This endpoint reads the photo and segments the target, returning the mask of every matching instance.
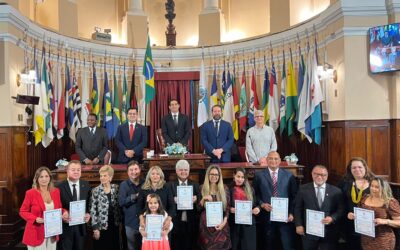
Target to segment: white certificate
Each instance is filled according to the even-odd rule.
[[[248,225],[252,225],[252,201],[235,200],[235,224],[241,224]]]
[[[51,210],[48,210],[44,211],[44,222],[45,238],[48,238],[53,236],[62,234],[62,210],[60,209],[55,209]]]
[[[206,213],[206,221],[207,227],[214,227],[222,223],[223,219],[223,209],[222,202],[207,202],[205,203]]]
[[[177,209],[180,210],[192,210],[193,208],[193,186],[189,186],[185,185],[187,186],[177,186]]]
[[[306,210],[306,233],[312,235],[318,236],[323,238],[325,233],[325,226],[322,222],[322,221],[325,217],[325,213],[324,212],[307,209]]]
[[[355,232],[372,237],[375,237],[375,225],[374,220],[375,218],[374,211],[360,208],[354,208],[354,212],[355,220],[354,222],[355,226]]]
[[[288,218],[288,198],[271,197],[271,203],[272,209],[270,213],[270,220],[273,221],[283,222],[287,222]]]
[[[86,201],[84,200],[78,200],[80,201],[76,201],[70,202],[69,209],[69,218],[70,216],[69,226],[77,225],[80,224],[84,224],[85,222],[84,218],[86,213]]]
[[[159,215],[147,214],[146,217],[146,226],[147,240],[157,241],[161,241],[162,237],[163,215]]]

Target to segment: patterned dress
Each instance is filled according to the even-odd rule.
[[[380,225],[375,227],[375,238],[363,235],[361,237],[361,243],[364,250],[375,250],[379,249],[386,250],[391,250],[395,248],[395,236],[392,227],[385,225]],[[375,218],[387,219],[391,219],[391,218],[400,216],[400,205],[396,199],[392,199],[389,203],[388,207],[384,206],[380,207],[372,207],[365,204],[366,197],[361,200],[361,207],[367,209],[375,211]]]
[[[216,230],[215,227],[207,227],[206,218],[206,213],[205,208],[201,213],[200,217],[199,236],[199,244],[202,250],[220,250],[231,249],[231,243],[230,234],[229,223],[227,223],[222,230]],[[229,190],[226,186],[224,187],[226,196],[227,204],[230,204],[230,197]],[[229,205],[225,208],[224,216],[229,216]],[[216,198],[212,201],[218,201]],[[202,188],[200,186],[200,191]]]

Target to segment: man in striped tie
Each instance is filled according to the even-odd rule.
[[[256,173],[253,182],[255,192],[261,208],[261,212],[259,218],[260,222],[257,231],[259,240],[257,245],[268,246],[267,249],[279,249],[279,241],[285,250],[294,249],[294,227],[293,222],[294,202],[298,187],[295,178],[291,172],[280,167],[281,159],[279,153],[275,151],[270,151],[267,156],[267,168]],[[288,202],[287,210],[288,217],[281,221],[271,220],[271,212],[274,208],[271,204],[271,197],[283,198],[287,198]],[[280,234],[281,241],[276,237]]]

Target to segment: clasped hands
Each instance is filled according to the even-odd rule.
[[[217,149],[215,149],[211,152],[219,159],[221,159],[222,155],[222,153],[225,151],[221,148]]]
[[[130,158],[134,157],[135,153],[135,151],[133,150],[125,150],[125,153],[126,157]]]

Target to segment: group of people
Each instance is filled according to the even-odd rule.
[[[211,156],[211,163],[230,162],[234,138],[232,127],[229,122],[222,120],[222,108],[219,104],[212,107],[212,119],[204,123],[200,129],[200,140],[206,154]],[[90,113],[87,119],[87,127],[79,129],[76,137],[75,150],[79,156],[80,160],[83,164],[97,165],[98,164],[109,164],[104,160],[110,158],[108,146],[107,131],[103,128],[97,126],[98,122],[96,114]],[[137,122],[137,109],[131,107],[127,112],[127,122],[119,126],[115,138],[115,144],[118,149],[118,157],[114,161],[118,163],[125,164],[132,160],[138,161],[141,164],[143,157],[143,150],[147,145],[148,140],[146,128]],[[264,114],[260,109],[255,112],[255,126],[249,129],[246,136],[246,151],[250,162],[265,162],[268,151],[277,151],[277,145],[274,130],[265,124]],[[192,130],[188,116],[179,112],[180,106],[178,100],[172,99],[169,102],[169,107],[170,113],[161,119],[162,136],[167,144],[179,143],[183,145],[187,146],[190,139]]]
[[[389,185],[385,180],[375,177],[362,158],[352,158],[346,169],[346,174],[340,184],[336,187],[327,183],[328,171],[324,165],[316,165],[311,172],[313,182],[302,185],[298,188],[295,178],[290,171],[280,167],[281,160],[278,152],[270,151],[266,158],[266,168],[255,173],[252,186],[247,178],[246,169],[240,168],[235,170],[231,184],[225,186],[221,168],[217,165],[211,165],[207,168],[202,186],[190,179],[190,164],[185,160],[179,160],[176,165],[176,180],[167,183],[161,168],[156,166],[150,168],[145,179],[141,179],[141,168],[137,161],[130,161],[127,168],[128,179],[119,185],[111,183],[114,171],[109,164],[100,168],[100,185],[90,190],[89,184],[81,178],[81,162],[72,160],[67,167],[67,179],[54,188],[49,168],[41,167],[36,171],[32,189],[28,190],[20,210],[21,217],[27,220],[23,241],[30,249],[56,249],[57,241],[61,249],[83,249],[86,232],[85,224],[70,226],[69,205],[71,201],[86,200],[87,210],[84,221],[91,224],[94,249],[120,249],[121,239],[119,231],[124,225],[128,249],[211,249],[239,249],[243,250],[260,249],[296,249],[296,233],[301,236],[303,249],[337,249],[339,239],[342,231],[349,249],[394,249],[395,239],[392,228],[400,227],[400,209],[398,201],[393,198]],[[354,206],[375,211],[375,238],[356,233],[354,229]],[[63,232],[60,236],[44,238],[43,210],[62,208]],[[309,234],[307,230],[307,209],[324,212],[323,222],[325,229],[323,237]],[[147,239],[146,217],[150,215],[162,215],[162,240]],[[251,224],[237,224],[235,220],[236,201],[252,201]],[[271,201],[273,197],[288,198],[287,217],[283,222],[270,220],[274,207]],[[207,226],[207,202],[219,201],[222,205],[222,220],[216,226]],[[178,186],[192,186],[192,209],[178,209]]]

